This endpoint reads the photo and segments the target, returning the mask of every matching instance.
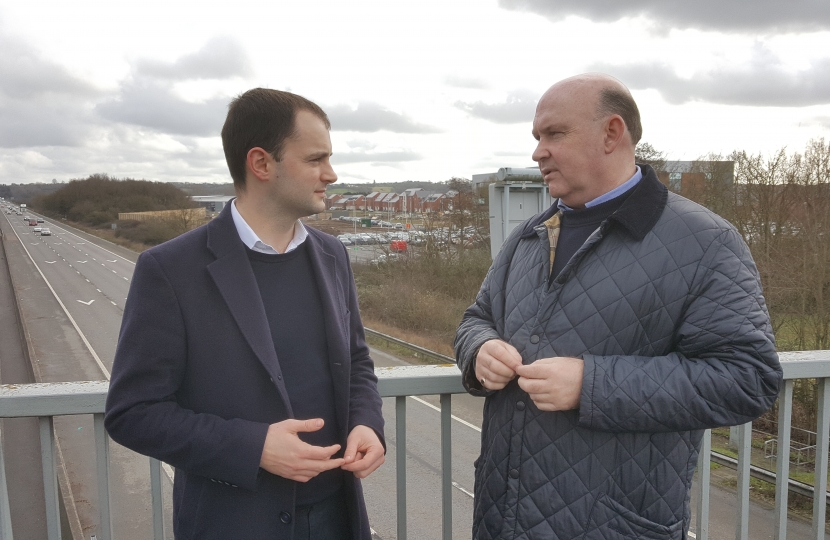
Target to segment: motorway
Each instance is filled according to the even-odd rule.
[[[2,213],[3,234],[15,234],[36,269],[46,282],[95,364],[83,373],[87,380],[108,379],[122,316],[137,254],[49,220],[41,225],[51,228],[53,237],[38,236],[17,214],[7,215]],[[414,539],[440,538],[440,430],[437,396],[409,397],[407,411],[407,471],[408,537]],[[473,505],[473,461],[479,454],[482,400],[468,395],[453,396],[453,495],[453,538],[469,538]],[[378,537],[388,540],[396,537],[395,490],[395,409],[393,400],[384,400],[388,452],[386,464],[363,482],[372,526]],[[735,495],[726,490],[712,487],[710,539],[735,538]],[[763,504],[751,503],[751,538],[772,538],[773,524],[772,512]],[[132,515],[137,507],[132,499],[114,497],[115,522],[142,530],[147,524],[137,525]],[[145,461],[118,471],[137,485],[143,486],[149,483]],[[789,538],[810,538],[810,525],[802,520],[790,519]],[[405,365],[404,361],[377,350],[371,350],[377,366]],[[96,524],[84,523],[85,533],[93,533]],[[125,451],[115,450],[112,455],[121,458]],[[172,470],[167,466],[168,480],[172,477]],[[349,252],[364,252],[363,248]]]

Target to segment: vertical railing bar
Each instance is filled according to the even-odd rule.
[[[407,534],[406,487],[406,396],[396,396],[396,479],[397,501],[397,536],[398,540],[406,540]]]
[[[785,380],[784,385],[780,393],[778,404],[778,430],[776,446],[777,457],[776,462],[775,517],[776,528],[774,534],[774,540],[786,540],[786,535],[788,514],[789,474],[793,391],[793,380]]]
[[[821,377],[818,381],[818,410],[816,442],[814,488],[813,511],[813,538],[824,540],[825,534],[826,498],[828,467],[828,439],[830,435],[830,415],[828,409],[830,405],[830,379]]]
[[[440,394],[441,420],[441,460],[442,482],[442,536],[443,540],[452,540],[452,463],[451,442],[452,438],[451,431],[452,424],[451,411],[451,394]]]
[[[150,458],[151,501],[152,502],[153,536],[154,540],[164,540],[163,513],[162,482],[161,481],[161,465],[160,461],[154,458]]]
[[[0,540],[13,540],[13,535],[10,511],[10,507],[7,481],[6,477],[3,444],[2,429],[0,429]]]
[[[698,459],[698,476],[699,486],[696,503],[696,536],[697,540],[708,540],[709,510],[711,474],[711,430],[705,430],[702,438],[700,451]]]
[[[750,464],[751,466],[751,422],[739,426],[739,431],[738,467],[737,474],[737,496],[738,500],[736,532],[736,540],[748,540],[749,516]]]
[[[98,505],[100,526],[99,528],[100,540],[112,540],[112,525],[110,507],[109,478],[109,451],[108,436],[104,426],[104,414],[93,414],[94,422],[95,443],[96,449],[96,463],[98,490]]]
[[[55,444],[53,426],[53,419],[50,415],[45,417],[39,417],[39,425],[41,452],[47,532],[49,540],[61,540],[58,499],[58,488],[55,461]]]

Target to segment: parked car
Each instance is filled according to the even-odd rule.
[[[51,236],[51,232],[49,228],[42,228],[42,230],[40,232],[41,236]]]
[[[390,244],[390,251],[395,252],[406,252],[408,248],[406,240],[393,240]]]
[[[346,246],[350,246],[354,243],[345,235],[340,235],[336,238],[342,243]]]

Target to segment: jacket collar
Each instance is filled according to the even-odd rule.
[[[659,180],[655,172],[651,166],[644,164],[638,164],[642,170],[643,178],[633,189],[631,194],[614,214],[609,217],[609,221],[617,223],[625,229],[637,240],[642,240],[658,221],[666,205],[668,196],[668,190]],[[535,235],[534,228],[542,224],[559,210],[555,200],[551,207],[525,224],[521,237],[526,238]]]

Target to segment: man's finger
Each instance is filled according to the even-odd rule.
[[[332,445],[327,447],[320,447],[304,443],[304,446],[299,455],[299,457],[310,460],[329,460],[331,456],[338,452],[341,447],[339,444]]]
[[[286,430],[293,433],[306,432],[313,432],[317,431],[323,427],[324,421],[319,418],[312,418],[314,419],[301,420],[289,419],[284,421]]]
[[[344,455],[345,463],[351,463],[357,459],[357,455],[359,444],[359,440],[355,437],[350,437],[347,442],[347,446]]]

